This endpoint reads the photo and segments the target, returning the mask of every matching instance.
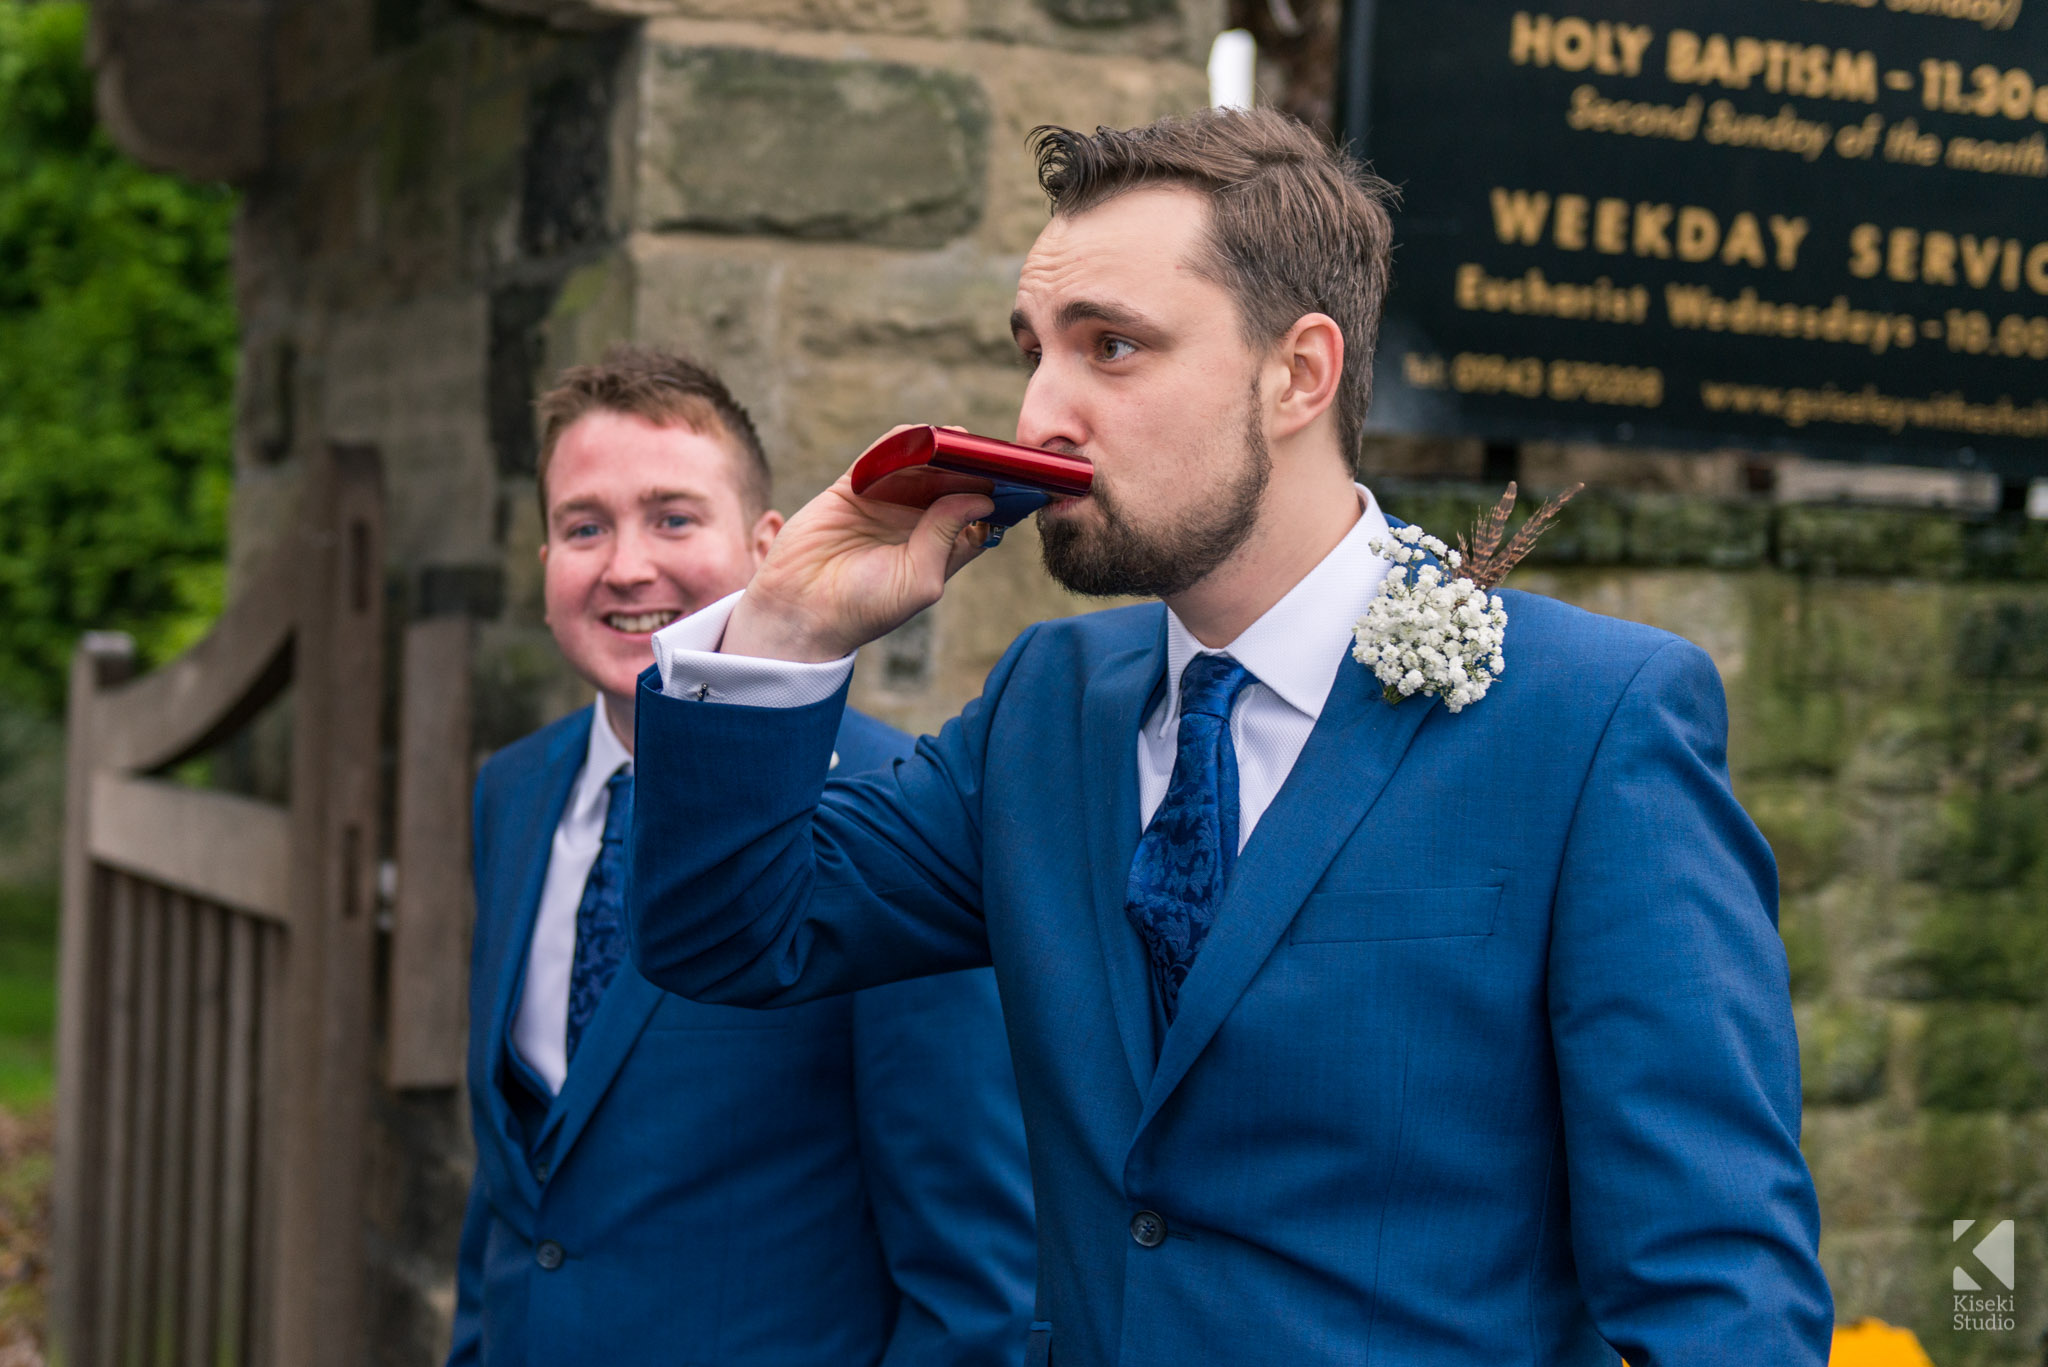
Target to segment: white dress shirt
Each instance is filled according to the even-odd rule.
[[[587,879],[599,853],[609,806],[608,780],[623,767],[631,771],[632,757],[611,727],[601,699],[594,708],[586,756],[554,835],[529,950],[523,985],[512,1028],[513,1046],[552,1094],[560,1092],[568,1067],[566,1045],[567,1013],[579,907]]]
[[[1314,728],[1351,644],[1352,629],[1376,595],[1391,565],[1369,543],[1390,538],[1388,525],[1371,492],[1357,485],[1361,516],[1341,542],[1285,596],[1222,650],[1248,669],[1259,682],[1240,693],[1232,714],[1232,736],[1238,764],[1240,851],[1284,783]],[[655,633],[654,649],[665,693],[671,697],[770,707],[805,706],[831,696],[849,677],[855,657],[815,665],[717,654],[737,593]],[[1141,826],[1148,824],[1165,796],[1177,752],[1179,678],[1190,660],[1204,649],[1169,608],[1165,695],[1136,736]]]

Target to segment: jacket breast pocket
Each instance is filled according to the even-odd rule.
[[[1492,934],[1502,892],[1500,884],[1455,887],[1320,891],[1309,895],[1290,927],[1289,944],[1300,945],[1477,938]]]
[[[788,1029],[794,1023],[801,1008],[790,1008],[761,1010],[693,1002],[673,995],[665,995],[650,1019],[647,1028],[653,1031],[688,1030],[722,1030],[759,1031]]]

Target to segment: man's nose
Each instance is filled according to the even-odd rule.
[[[656,576],[656,569],[648,539],[643,535],[631,530],[621,531],[615,540],[613,554],[606,567],[604,577],[606,584],[614,588],[634,587],[651,582]]]
[[[1087,429],[1081,418],[1073,378],[1048,357],[1035,369],[1028,380],[1018,419],[1016,441],[1024,445],[1043,448],[1070,448],[1077,451],[1086,446]]]

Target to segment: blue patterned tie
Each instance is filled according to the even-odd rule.
[[[1238,773],[1228,718],[1236,696],[1256,679],[1227,655],[1197,654],[1186,666],[1180,681],[1178,751],[1166,795],[1139,842],[1127,886],[1126,913],[1144,941],[1167,1023],[1174,1021],[1182,986],[1213,921],[1236,858],[1238,843]]]
[[[592,1019],[623,958],[624,948],[622,922],[625,864],[624,840],[630,825],[634,789],[631,769],[623,766],[607,782],[608,808],[598,853],[585,884],[576,915],[576,934],[567,1014],[566,1055],[573,1060],[583,1031]]]

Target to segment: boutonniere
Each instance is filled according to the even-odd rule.
[[[1387,702],[1394,705],[1418,693],[1441,697],[1452,714],[1482,699],[1505,669],[1504,644],[1508,617],[1500,597],[1492,592],[1533,547],[1567,502],[1585,486],[1578,484],[1546,503],[1512,538],[1503,541],[1518,492],[1512,482],[1499,502],[1454,549],[1413,525],[1394,530],[1392,543],[1374,539],[1370,548],[1394,563],[1375,598],[1354,628],[1353,658],[1374,670]]]

